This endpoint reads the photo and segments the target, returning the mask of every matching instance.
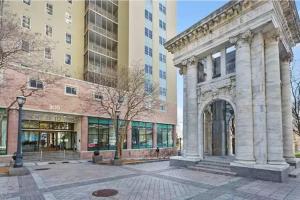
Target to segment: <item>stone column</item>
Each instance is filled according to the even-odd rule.
[[[279,39],[276,35],[274,36],[272,35],[267,37],[265,44],[265,52],[266,74],[266,97],[267,119],[267,146],[268,154],[267,152],[268,160],[268,164],[281,164],[285,163],[283,157],[283,147],[282,124],[282,120],[281,87],[280,70],[279,47]]]
[[[254,163],[253,140],[253,120],[252,99],[251,76],[251,57],[250,46],[252,35],[250,31],[248,31],[234,38],[231,38],[231,42],[237,43],[236,52],[236,114],[236,158],[237,162],[244,163]]]
[[[225,48],[221,50],[221,76],[225,76],[226,74],[226,49]]]
[[[206,59],[206,81],[210,81],[212,78],[213,63],[212,62],[212,56],[209,54]]]
[[[196,90],[197,86],[197,63],[194,57],[188,59],[187,65],[186,82],[186,99],[185,99],[187,103],[186,106],[186,116],[187,132],[188,136],[186,150],[186,156],[189,157],[199,157],[199,152],[198,135],[198,123],[197,98],[197,94]]]
[[[153,142],[152,140],[153,144],[153,148],[157,148],[157,125],[155,122],[153,125],[153,138],[152,136]]]
[[[186,154],[188,146],[188,138],[187,121],[187,85],[186,70],[186,66],[183,75],[183,147],[182,151],[184,158],[186,155]]]
[[[295,161],[295,156],[294,143],[293,132],[292,119],[293,121],[292,112],[291,92],[290,77],[290,55],[287,55],[287,56],[283,58],[280,64],[281,81],[282,85],[281,97],[282,105],[282,122],[283,130],[282,128],[283,136],[283,155],[286,161],[290,163],[296,162]]]
[[[81,119],[81,142],[80,140],[81,146],[81,151],[87,151],[88,141],[88,117],[86,116],[82,116]]]
[[[12,109],[8,111],[8,119],[7,136],[7,154],[10,155],[11,155],[16,152],[17,148],[18,130],[18,110],[16,109]]]
[[[132,149],[132,128],[131,123],[130,123],[127,130],[127,138],[126,136],[127,149]]]
[[[267,164],[267,146],[266,123],[266,101],[265,97],[266,93],[265,76],[264,39],[262,33],[257,33],[253,38],[251,47],[252,79],[253,104],[253,119],[254,127],[253,125],[254,137],[254,152],[256,163],[261,164]]]

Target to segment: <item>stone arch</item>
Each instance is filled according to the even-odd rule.
[[[236,113],[236,107],[235,102],[233,96],[229,95],[217,95],[215,96],[211,95],[211,96],[198,104],[198,135],[199,141],[198,145],[199,149],[198,150],[200,157],[204,158],[205,144],[205,140],[204,133],[205,135],[204,124],[204,114],[206,107],[217,101],[224,101],[230,104],[234,112],[234,116]]]

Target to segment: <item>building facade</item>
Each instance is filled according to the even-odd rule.
[[[282,181],[287,177],[289,167],[287,163],[298,166],[295,158],[292,125],[290,78],[289,68],[293,53],[292,49],[300,40],[299,18],[294,1],[273,1],[231,1],[174,38],[167,42],[165,46],[170,52],[174,53],[175,66],[179,67],[184,79],[184,131],[183,135],[184,147],[183,157],[173,157],[171,164],[193,164],[209,156],[226,156],[235,158],[230,164],[233,171],[240,175],[253,177],[267,180]]]
[[[24,107],[24,114],[22,124],[22,148],[23,152],[50,152],[63,150],[77,153],[82,158],[90,158],[94,150],[98,150],[106,158],[111,158],[114,154],[116,135],[109,117],[96,111],[99,104],[95,95],[98,85],[104,85],[114,87],[118,67],[141,67],[145,69],[145,91],[154,83],[159,83],[161,90],[159,98],[161,106],[153,115],[138,117],[132,122],[127,134],[123,147],[123,158],[137,158],[150,157],[151,152],[158,146],[169,155],[175,152],[176,136],[176,88],[172,87],[176,82],[176,70],[172,66],[172,55],[165,50],[163,46],[164,42],[175,35],[175,28],[176,3],[172,1],[117,1],[113,0],[61,1],[33,1],[29,0],[17,1],[3,1],[2,2],[2,12],[15,14],[20,21],[20,26],[26,31],[39,34],[56,44],[53,48],[45,47],[45,60],[51,62],[51,75],[58,77],[54,83],[47,85],[35,77],[31,77],[30,67],[26,67],[26,62],[21,63],[20,70],[7,69],[2,73],[3,79],[0,91],[0,129],[1,136],[0,140],[2,160],[9,159],[16,150],[18,115],[17,107],[7,108],[19,94],[19,90],[25,82],[27,89],[40,89],[38,93],[28,98]],[[94,101],[86,102],[85,97],[91,97]]]

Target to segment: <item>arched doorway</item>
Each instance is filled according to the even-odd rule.
[[[235,119],[234,110],[230,103],[224,100],[215,100],[209,104],[204,108],[203,115],[203,125],[204,147],[204,156],[231,156],[235,154]]]

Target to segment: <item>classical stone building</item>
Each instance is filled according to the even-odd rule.
[[[177,36],[166,43],[165,47],[174,54],[174,64],[179,68],[184,80],[184,110],[183,157],[173,157],[171,164],[192,164],[204,159],[208,156],[227,156],[233,158],[230,164],[232,170],[243,176],[250,176],[267,180],[283,181],[289,170],[289,164],[297,165],[294,155],[292,124],[289,65],[293,56],[292,49],[300,40],[299,18],[294,1],[258,1],[240,0],[229,2]]]

